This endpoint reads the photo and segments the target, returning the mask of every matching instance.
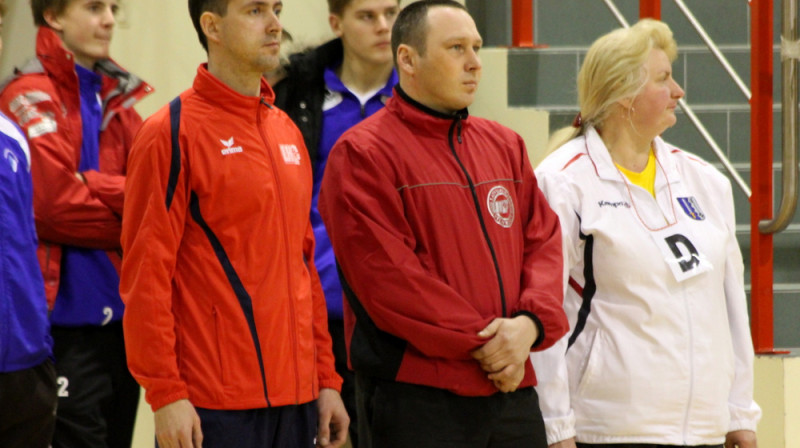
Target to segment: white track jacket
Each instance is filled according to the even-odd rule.
[[[585,135],[572,140],[547,157],[535,171],[540,186],[562,223],[566,285],[564,304],[571,331],[553,348],[531,356],[540,382],[537,386],[550,444],[574,436],[583,443],[641,443],[690,445],[723,444],[726,432],[742,429],[754,430],[762,412],[753,399],[753,353],[743,281],[743,261],[735,235],[733,198],[730,182],[717,169],[692,154],[680,150],[657,138],[653,144],[657,161],[656,197],[628,181],[616,168],[596,129],[588,128]]]

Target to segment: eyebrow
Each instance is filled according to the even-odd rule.
[[[244,4],[242,7],[244,8],[257,5],[260,6],[269,6],[269,3],[265,0],[253,0]],[[281,7],[283,6],[283,2],[281,1],[277,1],[271,6],[274,7]]]
[[[456,36],[445,39],[444,42],[445,44],[454,43],[462,43],[466,41],[470,41],[474,44],[479,44],[477,45],[483,46],[483,42],[482,39],[473,40],[473,38],[466,36]]]

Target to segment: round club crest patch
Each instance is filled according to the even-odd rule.
[[[505,228],[510,228],[514,222],[515,212],[513,201],[509,192],[504,186],[495,186],[488,192],[487,203],[488,210],[495,222]]]

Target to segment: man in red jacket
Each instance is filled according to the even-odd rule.
[[[150,86],[112,61],[109,52],[118,7],[117,0],[31,0],[34,23],[39,27],[36,40],[36,57],[17,70],[0,95],[0,109],[26,132],[30,146],[35,222],[39,240],[38,254],[48,303],[58,379],[58,410],[53,447],[130,447],[140,390],[127,369],[122,327],[123,305],[119,293],[120,237],[127,159],[134,135],[143,121],[132,106],[153,90]]]
[[[339,395],[342,380],[335,371],[323,291],[313,262],[314,242],[309,216],[312,189],[311,168],[300,132],[287,115],[274,106],[274,93],[261,74],[278,66],[282,27],[278,19],[282,6],[281,0],[189,0],[189,12],[209,61],[199,67],[193,86],[147,120],[136,137],[130,157],[122,235],[124,257],[120,290],[126,305],[124,324],[130,370],[146,391],[146,398],[154,411],[156,436],[160,447],[311,447],[339,447],[345,442],[349,420]]]
[[[468,115],[466,108],[471,104],[480,79],[481,63],[477,53],[483,43],[472,19],[461,4],[446,0],[413,2],[399,14],[392,31],[392,45],[400,83],[385,108],[345,133],[332,149],[320,192],[320,209],[339,263],[347,299],[345,314],[350,361],[356,373],[360,445],[370,447],[546,447],[545,431],[534,388],[535,378],[529,359],[530,351],[548,348],[565,334],[568,326],[562,307],[562,255],[559,222],[539,190],[521,137],[499,124]]]

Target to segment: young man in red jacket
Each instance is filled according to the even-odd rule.
[[[142,121],[132,106],[153,89],[108,58],[118,0],[31,0],[34,23],[38,26],[36,57],[16,72],[0,95],[0,109],[17,122],[27,135],[31,150],[35,221],[40,243],[37,253],[44,276],[44,287],[49,304],[59,389],[58,414],[53,447],[129,447],[131,442],[140,389],[127,370],[122,331],[123,304],[119,295],[120,236],[127,157],[134,135]]]
[[[146,398],[155,412],[155,434],[161,447],[311,447],[339,447],[345,442],[349,420],[339,395],[342,380],[335,372],[324,297],[313,261],[314,241],[309,216],[312,186],[311,168],[300,132],[285,113],[273,106],[274,93],[261,74],[278,66],[282,26],[278,19],[283,3],[278,0],[189,0],[189,12],[209,61],[199,67],[193,86],[147,120],[137,136],[131,154],[122,234],[123,260],[121,291],[127,307],[124,320],[130,370],[146,391]]]
[[[483,43],[472,19],[461,3],[445,0],[413,2],[399,14],[392,31],[392,45],[400,83],[385,108],[343,134],[331,152],[320,192],[320,209],[341,268],[343,286],[347,296],[345,317],[350,359],[356,374],[360,445],[374,448],[454,446],[472,448],[546,447],[546,436],[534,386],[535,378],[529,359],[530,351],[548,348],[565,334],[568,326],[563,309],[561,235],[558,220],[539,190],[521,137],[499,124],[468,115],[466,108],[472,103],[480,78],[481,63],[477,53]]]

